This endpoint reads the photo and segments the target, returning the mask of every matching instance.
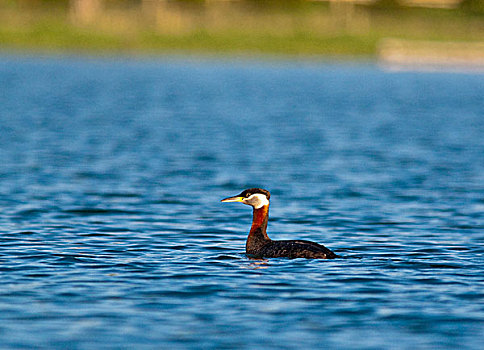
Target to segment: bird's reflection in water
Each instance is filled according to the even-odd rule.
[[[249,267],[252,269],[263,269],[268,268],[269,264],[268,265],[269,261],[267,259],[257,258],[252,257],[248,256],[249,260],[251,260]]]

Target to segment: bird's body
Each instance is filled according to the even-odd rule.
[[[240,202],[249,205],[253,207],[253,219],[252,224],[246,244],[246,253],[250,256],[261,258],[283,257],[292,258],[325,259],[332,259],[337,257],[336,254],[324,246],[314,242],[302,240],[271,240],[266,233],[269,214],[269,203],[270,193],[265,190],[257,188],[252,188],[244,191],[240,194],[236,196],[227,198],[222,200],[224,202]]]

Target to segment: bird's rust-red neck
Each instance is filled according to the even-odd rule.
[[[253,218],[252,225],[249,233],[253,233],[261,229],[262,232],[265,238],[269,239],[268,238],[266,231],[268,222],[269,204],[258,209],[254,208],[253,213]]]

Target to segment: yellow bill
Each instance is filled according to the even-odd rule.
[[[233,197],[229,197],[221,200],[221,202],[242,202],[245,198],[246,197],[235,196]]]

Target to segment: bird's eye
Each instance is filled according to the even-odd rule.
[[[246,198],[249,198],[252,194],[251,193],[247,193],[246,196]]]

